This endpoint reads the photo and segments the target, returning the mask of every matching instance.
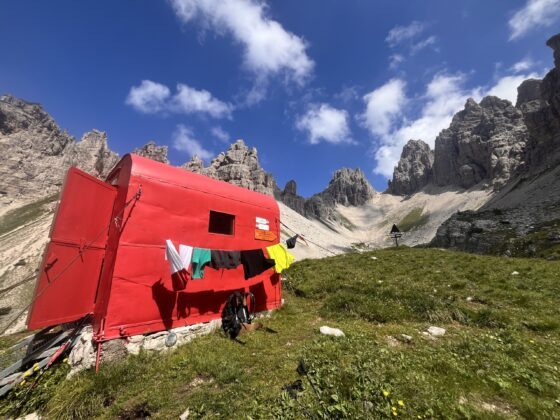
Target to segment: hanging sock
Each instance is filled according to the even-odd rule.
[[[171,240],[166,240],[166,244],[165,257],[169,261],[172,281],[172,287],[174,291],[179,291],[185,289],[188,281],[188,273],[186,268],[181,258],[180,253],[176,249],[174,245]]]
[[[233,269],[237,267],[241,264],[241,255],[240,251],[231,251],[211,250],[211,258],[210,267],[217,269]]]
[[[269,257],[275,261],[275,269],[276,273],[280,273],[289,267],[295,258],[292,254],[287,251],[283,244],[280,243],[266,248]]]
[[[254,277],[262,273],[270,268],[274,267],[275,263],[274,260],[266,258],[262,249],[258,249],[254,250],[246,250],[240,252],[241,256],[241,262],[243,266],[244,270],[244,275],[246,280],[250,278]]]
[[[288,249],[293,249],[296,245],[297,240],[299,236],[299,234],[296,234],[296,235],[286,240],[286,244]]]
[[[194,248],[192,256],[192,260],[191,262],[192,266],[191,270],[193,279],[202,279],[204,275],[204,270],[205,266],[211,262],[211,251],[208,249],[198,248]]]

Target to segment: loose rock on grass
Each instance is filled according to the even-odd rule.
[[[336,328],[332,328],[327,326],[321,326],[320,329],[321,334],[339,337],[345,336],[344,332],[341,330]]]

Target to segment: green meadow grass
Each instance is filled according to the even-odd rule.
[[[53,202],[58,199],[58,194],[55,194],[25,205],[19,208],[9,211],[0,218],[0,235],[5,234],[41,216],[47,212],[45,205]]]
[[[68,367],[62,366],[47,373],[21,412],[39,411],[48,418],[131,418],[148,414],[153,418],[176,418],[188,408],[191,418],[394,418],[560,418],[560,329],[558,313],[560,298],[560,262],[479,256],[433,249],[411,249],[403,247],[364,253],[354,253],[318,260],[305,260],[294,264],[286,274],[284,289],[285,306],[261,321],[269,328],[241,336],[242,344],[224,338],[218,333],[203,337],[168,353],[145,353],[102,366],[98,375],[91,371],[81,373],[69,380],[63,380]],[[28,385],[23,385],[1,404],[0,413],[8,414]],[[323,324],[344,330],[345,337],[337,338],[320,335],[319,329]],[[303,389],[294,400],[282,387],[302,378]],[[431,325],[446,328],[446,335],[434,340],[422,333]],[[304,360],[318,397],[306,377],[300,377],[296,371],[299,360]],[[412,336],[409,343],[400,334]]]
[[[429,218],[429,214],[423,214],[423,207],[416,207],[409,212],[397,225],[402,232],[407,232],[417,227],[422,226],[428,222]]]

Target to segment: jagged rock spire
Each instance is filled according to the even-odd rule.
[[[185,169],[246,188],[269,195],[273,195],[277,187],[274,179],[271,174],[264,171],[259,162],[256,148],[249,148],[242,139],[238,139],[235,143],[231,144],[227,151],[221,153],[213,159],[208,167],[204,167],[202,160],[197,156],[193,156],[193,159],[181,166]]]
[[[41,105],[3,94],[0,98],[0,154],[3,158],[3,162],[0,166],[0,188],[2,203],[8,203],[22,196],[28,198],[45,196],[58,192],[69,166],[74,165],[98,177],[104,177],[116,162],[118,158],[117,154],[109,150],[106,133],[95,130],[85,134],[79,143],[65,131],[61,130]]]
[[[163,163],[168,164],[170,163],[168,159],[168,146],[165,145],[159,146],[152,139],[143,146],[134,150],[132,153]]]
[[[434,153],[430,148],[428,144],[421,140],[409,140],[403,148],[400,160],[394,170],[393,177],[389,183],[388,192],[397,195],[409,195],[418,191],[428,184],[432,179],[432,168],[434,161]]]

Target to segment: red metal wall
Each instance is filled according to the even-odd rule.
[[[68,172],[64,183],[59,206],[49,235],[50,239],[45,251],[36,286],[33,303],[27,319],[30,330],[76,320],[93,311],[101,268],[105,257],[108,234],[108,225],[110,221],[116,194],[116,188],[95,178],[76,168],[71,168]]]
[[[219,318],[228,295],[235,290],[252,291],[256,297],[258,310],[273,309],[281,304],[280,278],[272,269],[250,280],[244,280],[242,266],[234,270],[216,270],[206,267],[204,279],[190,280],[185,291],[172,292],[168,262],[164,258],[164,245],[167,238],[176,243],[212,249],[239,250],[262,248],[277,243],[280,236],[278,206],[274,198],[133,155],[128,155],[118,165],[118,177],[110,175],[109,180],[116,179],[119,191],[115,208],[116,213],[142,186],[141,198],[125,211],[122,232],[115,229],[110,234],[107,260],[114,260],[114,264],[106,265],[96,309],[97,317],[96,328],[101,339],[157,331]],[[235,215],[235,232],[233,236],[208,233],[209,210],[222,212]],[[269,219],[270,227],[278,239],[270,242],[255,239],[255,217]]]

